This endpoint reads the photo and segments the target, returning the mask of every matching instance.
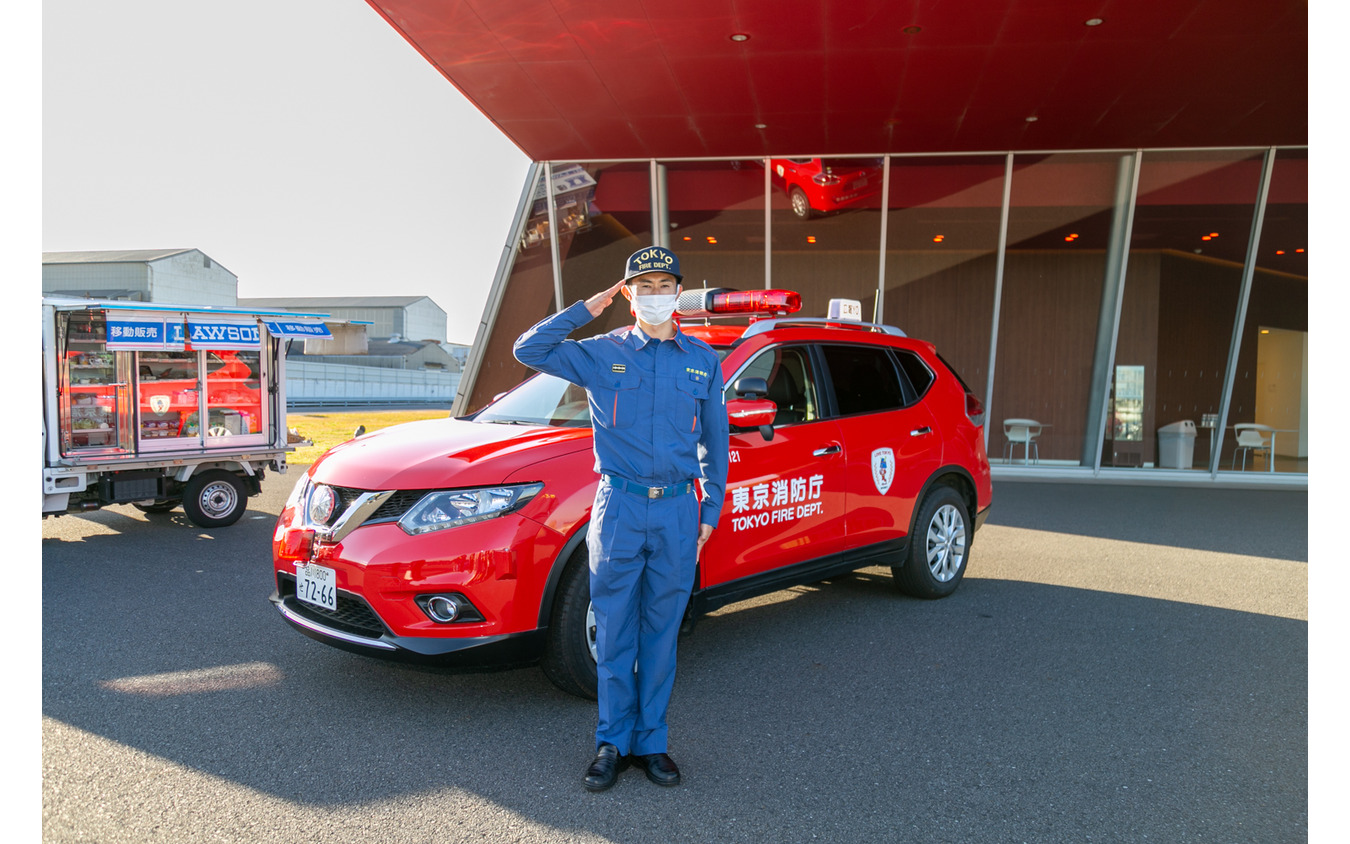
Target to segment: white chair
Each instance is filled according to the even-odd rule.
[[[1232,464],[1236,465],[1238,453],[1242,451],[1242,468],[1244,472],[1248,452],[1264,452],[1268,461],[1272,459],[1271,448],[1271,442],[1262,433],[1274,430],[1269,426],[1253,423],[1238,423],[1233,426],[1236,437],[1236,444]]]
[[[1016,445],[1021,444],[1024,450],[1024,463],[1028,461],[1031,453],[1035,452],[1035,462],[1039,461],[1039,453],[1036,438],[1042,433],[1043,425],[1034,419],[1017,418],[1003,419],[1003,432],[1006,438],[1004,457],[1004,462],[1010,462]]]

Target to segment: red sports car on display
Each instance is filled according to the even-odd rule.
[[[799,218],[806,219],[815,214],[824,214],[837,211],[856,205],[865,199],[880,193],[882,186],[882,166],[877,158],[787,158],[783,159],[770,159],[772,181],[787,193],[793,213]]]
[[[365,434],[327,451],[298,482],[278,519],[273,540],[275,604],[287,622],[312,638],[356,653],[405,661],[472,667],[540,663],[548,677],[566,692],[595,697],[594,625],[590,611],[586,533],[597,482],[585,391],[553,376],[536,375],[470,416],[408,423]],[[731,427],[729,476],[720,524],[701,554],[688,619],[726,604],[869,566],[889,565],[898,588],[910,595],[934,599],[952,593],[963,577],[975,532],[988,514],[992,487],[983,434],[983,405],[931,345],[892,328],[836,318],[787,317],[801,306],[795,292],[700,290],[682,294],[683,331],[707,341],[722,354]],[[767,315],[745,326],[691,324],[691,317]]]

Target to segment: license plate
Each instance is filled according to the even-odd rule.
[[[336,570],[311,563],[296,567],[296,594],[299,600],[336,612]]]

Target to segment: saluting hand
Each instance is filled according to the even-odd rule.
[[[585,306],[593,317],[598,317],[612,302],[614,298],[619,291],[625,284],[625,280],[621,280],[610,288],[595,294],[585,301]]]

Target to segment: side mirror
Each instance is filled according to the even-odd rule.
[[[755,399],[764,397],[767,393],[768,388],[766,378],[747,376],[737,380],[734,385],[734,390],[739,398]]]
[[[757,427],[764,440],[769,442],[773,437],[773,422],[776,415],[776,403],[764,397],[767,392],[767,382],[761,377],[746,377],[737,380],[733,386],[738,398],[728,401],[727,408],[729,422],[733,427],[744,428]]]

